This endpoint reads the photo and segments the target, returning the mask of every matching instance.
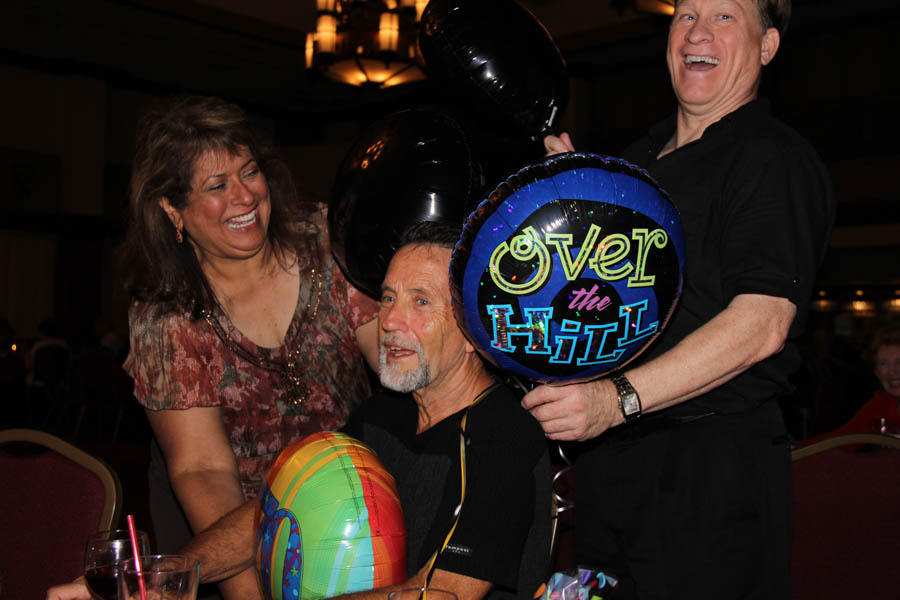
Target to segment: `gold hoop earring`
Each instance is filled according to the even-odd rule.
[[[177,243],[180,244],[183,242],[183,238],[182,231],[180,228],[176,228],[176,234],[175,238]]]

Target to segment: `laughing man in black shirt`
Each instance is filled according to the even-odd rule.
[[[522,400],[552,439],[591,441],[576,467],[576,556],[579,562],[611,571],[623,579],[622,596],[645,598],[789,598],[789,578],[791,490],[789,445],[776,399],[789,389],[787,378],[800,364],[792,341],[803,328],[816,269],[823,256],[836,210],[828,174],[813,150],[798,134],[771,116],[767,102],[756,98],[762,70],[775,56],[790,15],[790,0],[677,0],[669,35],[667,61],[678,103],[677,113],[627,149],[623,157],[645,168],[667,189],[682,215],[687,253],[684,293],[670,323],[642,362],[616,377],[579,385],[536,388]],[[568,135],[544,140],[549,154],[573,150]]]

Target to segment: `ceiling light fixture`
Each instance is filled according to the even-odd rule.
[[[673,15],[675,7],[675,0],[634,0],[635,11],[645,12],[668,15]]]
[[[329,78],[356,86],[380,88],[402,84],[426,78],[417,47],[418,25],[427,0],[316,0],[317,16],[316,32],[306,34],[306,68],[315,68]]]

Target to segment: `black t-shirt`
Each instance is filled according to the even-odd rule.
[[[743,411],[791,390],[787,377],[800,366],[800,356],[790,340],[802,332],[816,272],[825,252],[835,214],[835,202],[828,172],[811,146],[793,130],[771,116],[766,100],[750,102],[707,128],[701,138],[657,159],[658,153],[675,132],[674,116],[652,128],[648,136],[631,145],[622,157],[647,169],[668,193],[679,210],[685,233],[686,265],[684,292],[668,325],[644,359],[661,354],[717,315],[739,294],[760,294],[788,298],[798,307],[785,349],[711,392],[669,409],[668,414],[685,414],[710,411],[728,413]]]
[[[513,593],[519,598],[529,598],[546,578],[550,544],[550,511],[551,481],[545,437],[535,420],[524,410],[507,386],[500,386],[469,410],[466,432],[466,495],[458,524],[448,545],[434,567],[494,583],[489,599]],[[454,512],[460,501],[460,420],[464,411],[449,417],[416,436],[417,407],[409,394],[380,393],[354,411],[343,431],[369,445],[395,478],[407,528],[407,571],[410,576],[419,571],[443,542],[452,525]]]

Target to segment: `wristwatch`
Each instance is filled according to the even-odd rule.
[[[626,423],[636,420],[642,413],[642,409],[640,399],[638,394],[624,374],[619,374],[610,378],[616,388],[618,397],[619,407],[623,414]]]

